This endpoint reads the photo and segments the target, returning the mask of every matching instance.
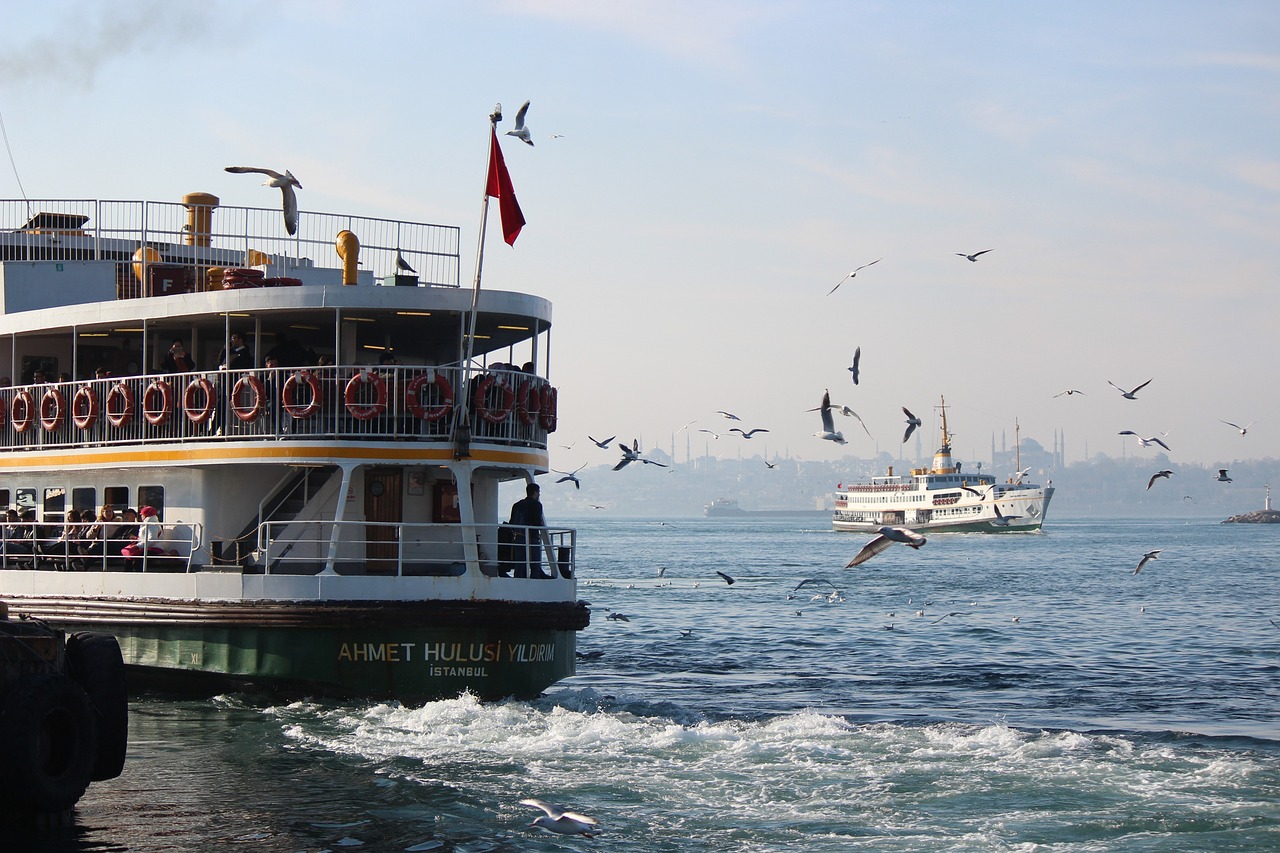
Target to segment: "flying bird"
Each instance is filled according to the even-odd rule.
[[[1164,469],[1153,474],[1150,479],[1146,488],[1149,490],[1157,479],[1164,478],[1166,479],[1171,476],[1174,472],[1168,469]]]
[[[971,262],[977,262],[978,257],[993,250],[989,249],[987,250],[983,250],[972,254],[960,253],[955,253],[956,255],[964,257]]]
[[[1218,474],[1214,479],[1217,481],[1230,483],[1234,481],[1228,475],[1228,469],[1219,469]]]
[[[514,129],[506,132],[506,135],[511,135],[523,141],[530,146],[534,146],[530,130],[525,124],[525,118],[531,102],[527,101],[519,108],[516,116]]]
[[[742,420],[736,414],[718,409],[717,413],[729,420]]]
[[[863,265],[856,268],[839,281],[826,295],[830,295],[846,281],[856,276],[857,272],[879,262],[882,258]]]
[[[1022,517],[1021,515],[1004,515],[997,504],[993,502],[992,506],[997,517],[989,522],[993,525],[1000,527],[1007,527],[1012,521]]]
[[[416,275],[416,270],[413,269],[404,258],[399,250],[397,250],[396,259],[396,265],[398,270]]]
[[[766,460],[764,463],[768,469],[774,469],[778,466],[774,463],[771,463]]]
[[[572,472],[567,472],[559,471],[555,469],[550,469],[555,473],[562,474],[564,475],[555,482],[559,483],[569,481],[573,482],[576,488],[580,488],[580,482],[576,475],[584,468],[586,467],[586,463]]]
[[[1062,391],[1054,395],[1053,394],[1054,398],[1060,397],[1066,395],[1083,394],[1085,393],[1081,391],[1076,389],[1070,389],[1070,388]]]
[[[744,439],[750,439],[757,433],[766,433],[770,430],[762,428],[754,428],[748,431],[745,431],[737,427],[729,429],[730,432],[735,432],[741,434]]]
[[[544,810],[545,814],[535,819],[530,825],[554,833],[565,835],[581,835],[587,838],[594,838],[599,831],[599,823],[594,818],[564,809],[559,806],[534,798],[521,799],[520,804]]]
[[[859,382],[859,372],[860,350],[860,346],[856,348],[852,365],[848,369],[852,375],[852,381],[856,386]]]
[[[884,526],[879,529],[879,535],[869,541],[844,568],[854,567],[868,560],[887,549],[896,542],[918,549],[926,544],[926,538],[920,534],[905,527]]]
[[[1136,396],[1137,392],[1146,387],[1152,380],[1150,379],[1145,382],[1132,389],[1127,391],[1109,380],[1108,379],[1108,384],[1120,391],[1122,395],[1125,399],[1136,400]]]
[[[606,619],[617,621],[631,622],[630,619],[626,615],[619,612],[610,612],[606,617]]]
[[[1150,437],[1142,437],[1131,430],[1125,430],[1118,433],[1120,435],[1133,435],[1144,448],[1149,447],[1153,444],[1159,445],[1167,451],[1171,450],[1167,444],[1158,437],[1154,436]]]
[[[726,581],[727,585],[732,585],[736,582],[734,578],[727,574],[721,571],[716,571],[716,574]]]
[[[826,584],[832,587],[833,590],[838,590],[835,584],[826,579],[818,578],[805,578],[798,583],[793,589],[793,592],[798,590],[807,585],[812,584]]]
[[[291,235],[296,234],[298,219],[298,207],[294,188],[302,189],[302,186],[287,168],[283,174],[271,169],[259,167],[253,167],[234,166],[224,168],[227,172],[240,174],[245,173],[260,173],[269,177],[261,185],[281,188],[283,199],[283,214],[287,232]]]
[[[597,446],[602,449],[608,449],[612,442],[616,439],[616,435],[603,440],[594,439],[594,437],[588,436],[589,440],[593,442]]]
[[[1234,423],[1221,420],[1221,422],[1235,428],[1241,436],[1247,434],[1248,428],[1252,426],[1257,420],[1243,426],[1238,425]]]
[[[713,438],[718,440],[720,434],[706,428],[699,428],[697,431],[710,434]]]
[[[645,464],[652,464],[661,467],[669,467],[666,465],[640,456],[638,448],[638,439],[633,439],[633,446],[629,448],[624,444],[620,443],[617,445],[622,451],[623,455],[622,459],[616,464],[612,470],[616,471],[623,468],[632,462],[641,462]]]
[[[902,410],[906,416],[906,429],[904,433],[903,441],[904,445],[910,437],[914,430],[922,425],[922,421],[906,408],[906,407],[902,407]]]
[[[1156,549],[1148,552],[1143,556],[1132,574],[1138,574],[1149,561],[1157,559],[1158,554],[1164,549]]]
[[[840,445],[846,444],[843,434],[835,430],[829,396],[829,391],[824,391],[823,399],[819,408],[822,426],[822,430],[813,434],[825,440],[830,440]]]

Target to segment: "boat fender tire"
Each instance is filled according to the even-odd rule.
[[[300,370],[288,377],[282,390],[281,400],[284,410],[294,418],[299,420],[311,418],[319,411],[323,404],[323,392],[321,382],[312,372],[305,370]],[[310,391],[311,399],[307,404],[302,405],[297,402],[297,390],[304,383]]]
[[[164,380],[154,379],[146,388],[142,397],[142,411],[144,419],[151,425],[156,426],[166,423],[172,415],[173,410],[174,398],[172,386]],[[155,396],[159,394],[159,407],[155,407]]]
[[[558,389],[546,384],[541,390],[541,411],[539,417],[540,422],[545,431],[549,433],[556,431],[558,418],[557,410],[558,406]]]
[[[85,692],[97,715],[98,748],[91,776],[93,782],[119,777],[125,763],[128,741],[128,700],[125,670],[119,643],[113,635],[93,632],[76,632],[69,635],[66,642],[66,651],[69,673]]]
[[[241,377],[234,385],[232,391],[232,411],[236,418],[245,423],[252,423],[261,415],[266,398],[266,391],[262,381],[252,374],[248,374]],[[248,407],[241,406],[239,402],[244,387],[249,387],[253,395],[253,404]]]
[[[84,793],[91,779],[97,751],[97,734],[94,708],[82,687],[67,675],[55,674],[31,678],[14,685],[0,708],[0,742],[6,746],[0,752],[0,792],[8,802],[34,810],[62,810],[72,807]]]
[[[344,403],[351,416],[358,420],[368,421],[385,411],[387,406],[388,396],[386,382],[374,371],[358,371],[348,382],[344,391]],[[360,384],[373,384],[376,396],[375,402],[370,404],[362,404],[358,402],[358,396]]]
[[[484,377],[476,388],[474,403],[477,414],[489,423],[498,424],[505,420],[512,410],[515,398],[515,392],[509,386],[504,383],[497,381],[496,377],[490,375]],[[488,403],[489,391],[496,385],[501,398],[499,404],[491,407]]]
[[[406,388],[406,407],[417,419],[433,422],[441,420],[451,412],[455,401],[453,388],[443,374],[435,371],[429,371],[412,379]],[[432,384],[439,391],[441,403],[428,407],[422,405],[421,390],[428,384]]]
[[[78,429],[85,430],[90,429],[99,417],[99,401],[96,393],[92,386],[87,384],[82,386],[77,391],[73,398],[71,408],[73,422]]]
[[[66,399],[64,393],[59,388],[48,388],[40,400],[40,419],[42,428],[47,432],[54,432],[62,426],[66,418]]]
[[[212,382],[204,377],[198,377],[191,380],[184,390],[183,403],[184,413],[190,422],[197,425],[206,423],[212,415],[215,407],[216,399],[216,393]],[[197,395],[202,392],[204,396],[204,402],[202,406],[196,406]]]
[[[135,409],[135,400],[133,390],[123,382],[119,382],[108,392],[105,402],[106,419],[114,427],[122,427],[128,425],[132,420]],[[119,401],[119,405],[115,404]]]
[[[24,389],[17,392],[14,396],[11,403],[10,419],[15,433],[26,433],[32,426],[35,409],[33,398],[29,391]]]
[[[516,412],[520,422],[526,426],[533,426],[538,420],[541,410],[542,397],[540,389],[534,379],[527,379],[521,383],[517,393],[516,404]]]

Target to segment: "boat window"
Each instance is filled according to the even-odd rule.
[[[66,489],[62,487],[45,488],[42,506],[42,520],[47,521],[61,521],[65,512],[66,504]]]
[[[128,487],[120,486],[112,486],[104,488],[103,505],[109,505],[118,512],[130,506],[129,499],[129,491]]]
[[[156,511],[157,517],[160,521],[164,521],[164,487],[157,485],[142,485],[138,487],[138,497],[139,509],[143,506],[152,506]]]
[[[96,509],[96,489],[92,487],[77,487],[72,489],[72,508],[82,513],[87,512],[94,513]]]
[[[36,507],[37,503],[36,497],[37,493],[35,488],[20,488],[16,490],[16,509],[21,513],[29,510],[34,511]]]
[[[0,510],[6,510],[11,507],[10,500],[10,491],[7,489],[0,489]]]

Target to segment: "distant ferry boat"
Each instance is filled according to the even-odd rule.
[[[470,691],[483,698],[531,697],[575,671],[576,634],[590,622],[586,604],[577,599],[575,530],[509,529],[498,486],[529,483],[548,470],[548,436],[556,427],[557,392],[546,375],[552,304],[529,293],[459,288],[458,228],[304,211],[296,234],[284,234],[279,211],[221,206],[217,197],[197,192],[179,202],[0,200],[0,511],[11,511],[0,554],[0,597],[13,611],[68,630],[116,635],[132,679],[212,692],[249,685],[294,694],[428,700]],[[160,364],[183,343],[192,357]],[[120,517],[145,506],[141,520]]]
[[[1037,531],[1041,529],[1054,489],[1022,482],[1023,470],[1004,483],[997,483],[994,476],[979,473],[962,474],[959,465],[953,465],[944,398],[941,407],[941,446],[934,455],[932,468],[912,469],[909,476],[894,475],[891,466],[886,476],[872,477],[866,482],[844,486],[836,491],[833,526],[836,531],[855,532],[873,532],[884,525],[901,526],[924,532],[977,532],[992,533]]]
[[[740,507],[737,500],[728,498],[718,498],[704,505],[704,515],[709,518],[758,517],[825,517],[829,511],[825,509],[809,509],[745,510]]]

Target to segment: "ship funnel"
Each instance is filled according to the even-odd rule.
[[[359,241],[355,234],[346,229],[337,234],[336,250],[343,262],[343,285],[356,285],[358,280],[357,275],[359,248]]]
[[[187,210],[187,218],[184,236],[185,245],[209,247],[211,241],[212,211],[219,205],[220,199],[210,193],[196,192],[183,195],[183,203]]]

